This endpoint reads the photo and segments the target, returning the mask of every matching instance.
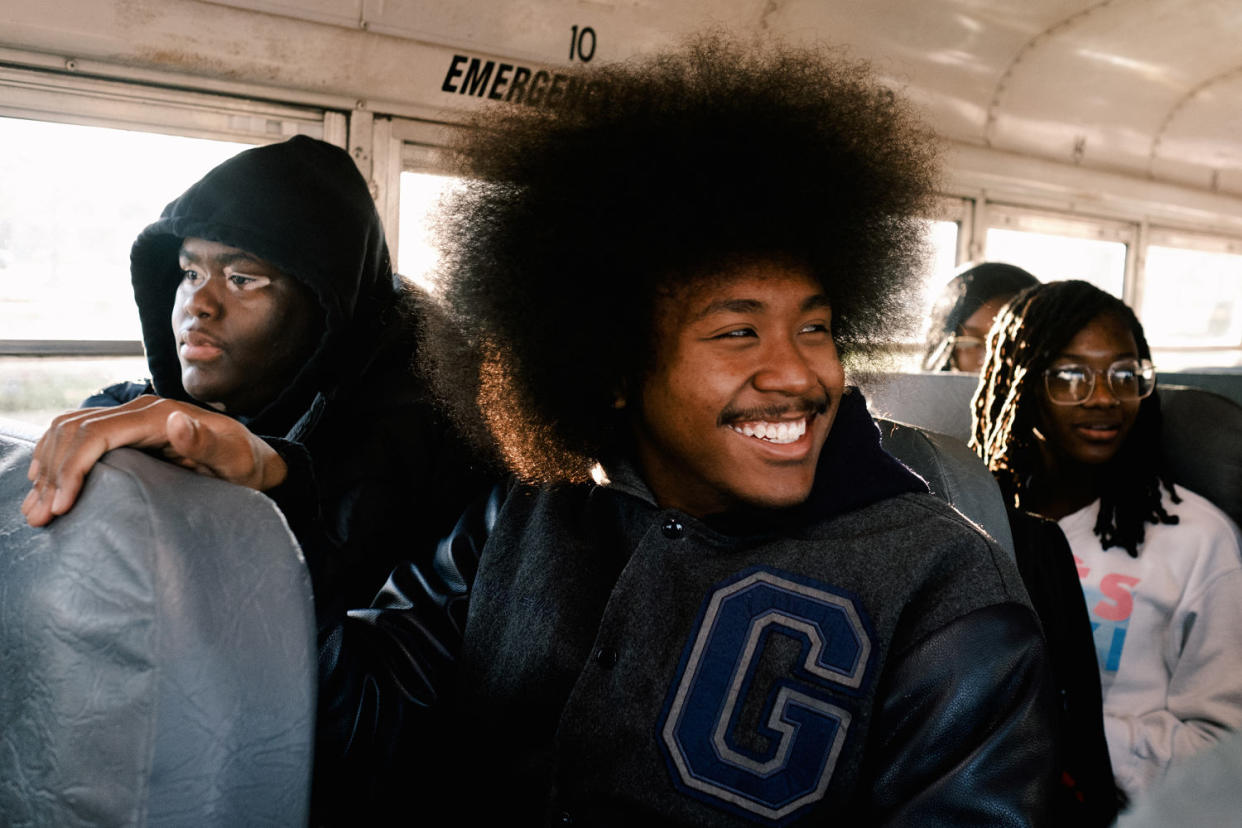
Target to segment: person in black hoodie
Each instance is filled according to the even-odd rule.
[[[131,251],[131,273],[151,379],[114,384],[85,400],[84,408],[123,405],[147,395],[188,402],[230,415],[256,433],[305,448],[324,528],[340,560],[320,562],[319,580],[329,578],[348,606],[368,606],[396,561],[413,549],[428,549],[449,530],[462,505],[484,486],[480,464],[437,416],[413,367],[419,332],[431,308],[422,292],[393,272],[383,230],[367,185],[344,149],[300,135],[288,141],[247,150],[220,164],[173,202],[138,236]],[[65,421],[79,425],[91,413],[75,412],[60,417],[49,436]],[[296,448],[284,452],[302,461]]]
[[[303,547],[313,583],[322,649],[328,662],[342,640],[369,636],[370,618],[348,618],[347,609],[369,607],[399,559],[425,564],[460,512],[489,485],[485,464],[459,440],[432,406],[425,384],[413,371],[418,339],[433,310],[425,295],[393,272],[384,232],[366,183],[345,150],[301,135],[284,142],[247,150],[220,164],[165,208],[160,218],[141,233],[132,247],[131,270],[151,379],[112,385],[86,400],[84,409],[58,416],[35,452],[39,471],[23,509],[30,523],[41,526],[68,509],[93,461],[115,443],[116,428],[187,438],[190,446],[212,437],[211,418],[232,417],[257,437],[246,450],[270,460],[286,479],[279,487],[263,486],[283,510]],[[422,622],[423,672],[405,677],[402,690],[418,706],[434,701],[436,671],[447,669],[461,632],[439,616]],[[344,744],[317,744],[316,818],[332,822],[337,789],[355,799],[369,774],[351,778]],[[238,482],[265,483],[272,475],[248,479],[168,446],[163,452],[170,460]],[[323,692],[321,717],[332,717],[333,693]]]

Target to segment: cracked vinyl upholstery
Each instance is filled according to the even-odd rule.
[[[306,825],[315,701],[314,619],[309,580],[298,547],[276,507],[259,493],[194,474],[126,448],[111,453],[91,472],[76,508],[44,529],[27,528],[18,508],[29,487],[25,475],[33,442],[20,426],[0,421],[0,824],[8,826]]]
[[[963,442],[952,437],[877,417],[883,448],[926,480],[932,493],[947,502],[989,535],[1012,557],[1014,553],[1013,540],[1003,498],[997,484],[985,465]]]

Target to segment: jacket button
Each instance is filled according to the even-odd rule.
[[[661,527],[663,535],[670,539],[679,539],[683,537],[685,532],[685,526],[679,521],[670,517]]]
[[[619,656],[616,650],[611,648],[599,648],[595,654],[595,660],[599,666],[606,669],[610,669],[616,665]]]

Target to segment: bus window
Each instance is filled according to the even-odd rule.
[[[0,419],[7,418],[37,426],[46,426],[55,415],[78,407],[86,397],[98,389],[115,382],[144,380],[149,374],[145,356],[111,357],[0,356]]]
[[[1135,240],[1137,226],[1124,222],[1088,219],[992,204],[987,207],[987,228],[984,243],[984,260],[1010,263],[1027,270],[1042,281],[1077,279],[1085,280],[1120,298],[1124,298],[1127,252]]]
[[[963,256],[964,248],[963,228],[970,220],[973,202],[967,199],[940,196],[937,201],[935,214],[925,222],[927,234],[928,258],[925,266],[923,294],[920,298],[922,309],[929,309],[939,296],[945,284],[953,277]],[[917,331],[915,335],[921,337],[923,331]]]
[[[1239,347],[1242,342],[1242,245],[1236,241],[1154,229],[1146,253],[1145,272],[1139,308],[1158,367],[1163,371],[1232,369],[1242,363]]]
[[[1150,343],[1155,346],[1208,347],[1219,346],[1237,347],[1242,341],[1242,254],[1151,245],[1147,248],[1146,269],[1141,314]]]
[[[984,258],[988,261],[1007,262],[1023,268],[1044,281],[1071,279],[1085,280],[1119,297],[1123,295],[1126,245],[1120,242],[1090,239],[992,227],[987,230]]]
[[[957,253],[960,225],[958,221],[937,220],[929,222],[928,238],[931,249],[931,257],[929,265],[929,298],[934,298],[937,292],[953,275],[957,266]]]
[[[400,203],[398,273],[425,288],[433,289],[435,269],[439,263],[430,220],[443,197],[453,191],[457,179],[447,176],[422,172],[402,171],[400,178]]]
[[[146,377],[138,319],[129,278],[129,250],[136,236],[172,199],[212,167],[249,144],[33,120],[0,118],[0,182],[0,342],[0,416],[42,424],[53,414],[75,406],[104,383]],[[108,359],[78,359],[95,353]]]
[[[42,340],[135,340],[141,338],[129,278],[129,249],[140,230],[158,217],[164,205],[218,163],[249,145],[89,126],[0,118],[0,144],[6,148],[0,159],[0,237],[0,317],[5,339]]]

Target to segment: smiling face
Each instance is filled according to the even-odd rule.
[[[772,263],[743,266],[722,278],[704,281],[657,300],[654,321],[656,364],[641,382],[637,401],[630,399],[639,463],[658,504],[699,516],[720,512],[741,504],[773,508],[797,505],[809,496],[819,456],[843,392],[844,374],[831,333],[831,310],[819,284],[802,270]]]
[[[1053,367],[1074,363],[1088,366],[1098,372],[1092,394],[1084,403],[1077,405],[1058,405],[1051,402],[1044,387],[1040,387],[1040,415],[1039,436],[1043,436],[1045,449],[1062,461],[1091,465],[1107,463],[1116,456],[1137,419],[1141,401],[1136,399],[1123,401],[1114,396],[1103,374],[1118,359],[1138,357],[1138,348],[1133,335],[1122,319],[1113,314],[1099,315],[1081,329],[1052,362]],[[1031,379],[1043,383],[1043,377]]]
[[[178,255],[182,275],[172,310],[172,327],[176,339],[184,389],[195,399],[233,414],[253,414],[277,397],[291,381],[312,352],[318,337],[317,322],[321,315],[312,293],[296,279],[283,273],[269,263],[239,249],[204,239],[186,238]]]

